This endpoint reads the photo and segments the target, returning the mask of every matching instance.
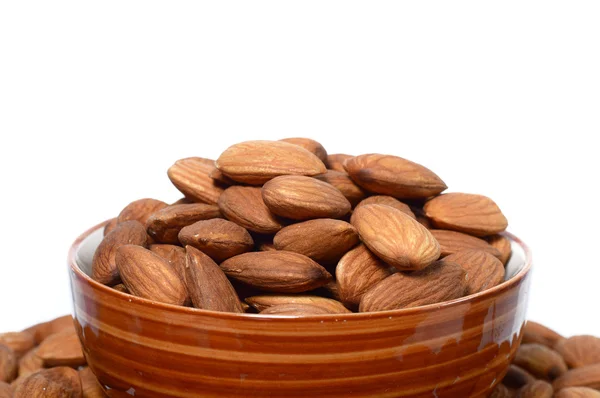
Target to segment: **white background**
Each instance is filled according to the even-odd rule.
[[[0,152],[1,191],[0,331],[14,330],[71,311],[70,294],[65,260],[70,243],[87,228],[115,215],[131,200],[149,196],[173,202],[180,196],[167,179],[166,170],[176,159],[194,155],[214,158],[229,145],[244,140],[308,136],[321,141],[330,153],[389,152],[422,163],[440,175],[453,191],[481,193],[494,198],[509,219],[511,231],[523,238],[534,251],[535,271],[529,316],[567,334],[600,334],[599,320],[584,309],[596,308],[600,297],[598,247],[598,195],[600,108],[600,7],[597,1],[405,2],[324,1],[274,2],[120,1],[96,2],[66,1],[6,1],[0,3]]]

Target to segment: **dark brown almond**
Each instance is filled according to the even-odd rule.
[[[68,329],[64,331],[50,336],[41,343],[35,354],[42,360],[44,367],[66,366],[75,367],[85,365],[86,362],[77,333],[73,330]]]
[[[554,396],[554,398],[600,398],[600,391],[593,389],[585,387],[568,387],[570,388],[565,388],[557,392]]]
[[[431,234],[434,236],[440,245],[441,251],[441,256],[444,257],[461,251],[470,250],[477,250],[486,252],[500,259],[501,253],[484,240],[470,235],[454,231],[430,229]]]
[[[454,262],[460,264],[467,273],[467,295],[474,294],[486,290],[503,282],[505,277],[505,268],[498,258],[486,252],[478,250],[463,250],[446,257],[445,260]]]
[[[533,321],[528,320],[525,325],[523,333],[522,343],[524,344],[535,343],[544,345],[552,349],[559,341],[566,339],[564,337],[553,330],[545,326]]]
[[[198,221],[218,218],[222,217],[218,206],[200,203],[193,204],[189,204],[173,205],[156,212],[150,216],[146,223],[147,233],[151,237],[157,242],[173,244],[179,244],[178,235],[181,229]]]
[[[235,290],[221,269],[211,258],[194,247],[186,246],[186,281],[188,290],[194,307],[207,310],[239,313],[243,312],[239,299]]]
[[[260,187],[241,186],[233,186],[226,189],[219,199],[218,204],[220,210],[226,218],[251,231],[262,234],[270,234],[275,233],[283,227],[282,221],[270,211],[264,202],[262,196],[262,192]]]
[[[353,182],[346,172],[335,171],[333,170],[329,170],[324,174],[314,177],[320,180],[328,183],[338,189],[350,203],[354,207],[366,197],[367,193],[360,187]]]
[[[124,245],[117,250],[116,259],[116,263],[122,278],[123,282],[132,295],[168,304],[180,305],[184,304],[188,296],[186,287],[175,269],[164,259],[158,255],[140,246]]]
[[[287,304],[282,304],[271,306],[260,312],[261,315],[270,315],[293,316],[307,316],[318,315],[339,314],[335,311],[331,311],[326,308],[310,304],[302,303],[289,303]]]
[[[353,158],[354,156],[346,154],[329,154],[327,157],[327,165],[328,169],[342,172],[346,172],[344,165],[344,162],[348,159]]]
[[[358,206],[352,214],[351,222],[356,228],[363,243],[376,255],[385,262],[401,270],[418,270],[426,267],[438,259],[440,255],[440,248],[438,243],[431,233],[414,219],[399,210],[386,205],[374,204]]]
[[[553,388],[551,384],[545,381],[541,380],[537,380],[530,383],[521,388],[518,393],[517,398],[552,398],[554,393]]]
[[[561,354],[570,368],[577,368],[600,363],[600,338],[589,335],[578,335],[559,341],[554,348],[559,354]]]
[[[447,188],[446,184],[432,171],[423,166],[397,156],[377,154],[365,154],[346,160],[344,165],[351,178],[359,185],[372,192],[400,198],[426,198],[440,193]]]
[[[359,203],[357,207],[362,205],[373,204],[378,204],[390,206],[395,208],[406,214],[412,218],[416,220],[416,217],[409,206],[403,203],[397,199],[391,196],[383,195],[375,195],[367,198],[363,200]]]
[[[65,315],[52,320],[37,324],[24,330],[34,335],[36,345],[40,344],[44,340],[49,336],[56,333],[69,329],[74,329],[73,319],[71,315]]]
[[[461,193],[448,193],[436,197],[430,200],[425,204],[424,209],[426,215],[437,228],[444,229],[453,230],[477,236],[484,236],[496,234],[505,230],[508,224],[507,220],[495,202],[487,197],[480,195]]]
[[[37,355],[37,348],[33,348],[24,355],[19,361],[18,373],[19,377],[24,377],[29,375],[43,368],[44,366],[43,360]]]
[[[296,253],[284,251],[267,251],[246,253],[230,258],[220,265],[228,277],[237,280],[253,287],[267,291],[283,293],[299,293],[315,289],[328,283],[333,278],[324,268],[306,256]]]
[[[303,175],[312,176],[325,173],[326,168],[322,161],[312,153],[297,145],[279,141],[248,141],[231,146],[220,155],[216,162],[217,168],[228,177],[236,181],[256,185],[260,185],[277,176],[284,175]]]
[[[327,183],[312,177],[287,175],[274,178],[266,183],[262,189],[263,200],[271,212],[280,216],[296,220],[305,220],[315,218],[340,218],[347,214],[351,208],[350,203],[338,189]]]
[[[79,398],[83,397],[80,379],[77,371],[69,367],[57,367],[50,369],[44,369],[30,375],[23,379],[19,384],[14,393],[14,398]]]
[[[540,379],[552,381],[564,373],[568,370],[566,363],[560,354],[553,350],[545,346],[538,344],[522,344],[519,348],[513,362],[516,365],[521,367]]]
[[[318,296],[308,295],[261,295],[246,298],[245,301],[251,306],[260,312],[270,307],[285,304],[308,304],[323,308],[330,313],[334,313],[341,314],[350,312],[343,304],[338,301],[331,299]]]
[[[123,245],[131,245],[146,246],[147,240],[146,228],[140,222],[132,220],[121,223],[111,232],[104,238],[97,248],[92,261],[92,278],[101,283],[108,285],[113,285],[119,283],[120,279],[119,273],[115,261],[116,250]]]
[[[497,249],[501,253],[499,258],[501,262],[505,265],[507,264],[511,256],[512,252],[511,243],[509,239],[505,236],[500,234],[497,234],[486,237],[487,242],[493,247]]]
[[[327,152],[323,145],[316,141],[309,138],[296,137],[292,138],[289,138],[278,140],[292,144],[297,145],[307,150],[312,153],[317,157],[327,166],[327,161],[328,157]]]
[[[0,344],[0,381],[10,382],[16,378],[18,373],[18,360],[16,355],[13,349],[7,346]]]
[[[377,284],[365,293],[360,301],[359,312],[381,311],[415,307],[438,303],[462,297],[466,289],[466,273],[460,265],[449,261],[438,261],[424,269],[407,274],[399,272],[388,277]]]
[[[145,198],[130,203],[123,209],[117,218],[117,222],[120,224],[126,221],[130,221],[134,220],[139,222],[143,225],[145,225],[149,217],[154,213],[168,206],[166,203],[155,199]]]
[[[332,219],[316,219],[290,225],[279,231],[275,236],[273,241],[274,245],[277,250],[285,250],[303,254],[321,264],[335,264],[346,252],[359,243],[358,235],[354,227],[350,224],[344,221]]]
[[[82,390],[83,394],[83,398],[102,398],[107,396],[104,392],[98,380],[92,371],[89,367],[84,367],[78,371],[81,383]]]
[[[341,301],[341,295],[340,297],[339,287],[336,282],[335,280],[331,280],[326,284],[322,287],[317,290],[320,294],[338,301]]]
[[[197,222],[184,228],[180,231],[179,238],[180,242],[184,245],[190,245],[200,250],[216,261],[221,262],[229,258],[252,250],[254,243],[252,238],[247,230],[233,222],[222,219],[212,219]]]
[[[113,230],[118,224],[118,220],[117,218],[113,218],[109,220],[105,226],[103,232],[103,236],[105,236]]]
[[[553,382],[554,391],[559,391],[565,388],[574,387],[586,387],[594,389],[600,389],[600,364],[595,364],[570,370],[564,373]]]
[[[340,300],[349,308],[357,308],[364,293],[381,281],[392,274],[388,266],[367,249],[365,245],[361,244],[344,255],[338,263],[335,271]]]
[[[9,332],[0,334],[0,344],[5,345],[13,349],[17,358],[21,357],[35,346],[35,339],[33,334],[28,331],[24,331],[20,332]]]
[[[537,380],[533,375],[517,365],[511,364],[508,369],[506,374],[502,381],[503,384],[508,387],[518,389],[524,386]]]
[[[168,176],[174,186],[188,198],[196,202],[212,204],[216,204],[223,188],[209,176],[215,166],[212,160],[196,157],[191,157],[178,160],[168,169]]]

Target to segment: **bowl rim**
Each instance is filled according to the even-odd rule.
[[[456,299],[422,306],[400,309],[372,312],[354,312],[335,314],[329,314],[302,316],[292,315],[278,315],[224,312],[201,309],[164,303],[139,297],[118,291],[94,280],[80,269],[77,263],[77,254],[83,242],[92,234],[109,223],[113,219],[109,219],[90,228],[83,233],[74,241],[69,250],[67,260],[70,270],[76,274],[84,281],[93,288],[102,291],[119,299],[123,299],[157,309],[179,312],[190,315],[205,315],[223,319],[247,320],[292,321],[316,320],[321,321],[346,319],[358,320],[382,317],[389,317],[389,318],[445,309],[467,303],[488,299],[510,289],[521,282],[530,272],[532,265],[532,254],[530,248],[519,238],[513,234],[505,231],[499,234],[504,236],[521,247],[525,256],[524,260],[525,264],[513,277],[490,289]]]

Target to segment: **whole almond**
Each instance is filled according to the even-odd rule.
[[[42,342],[37,349],[36,354],[42,361],[45,367],[65,366],[74,367],[81,366],[86,363],[78,336],[75,330],[68,330],[52,335]]]
[[[178,160],[168,169],[168,177],[178,190],[184,194],[186,198],[190,199],[197,202],[212,204],[216,204],[219,197],[223,190],[223,188],[209,176],[214,168],[214,163],[212,160],[196,157],[191,157]]]
[[[0,381],[10,382],[17,377],[18,366],[18,362],[17,357],[14,351],[10,347],[0,344]]]
[[[324,174],[314,177],[330,184],[339,190],[350,203],[353,206],[355,206],[368,195],[364,190],[353,182],[346,172],[335,171],[333,170],[329,170]]]
[[[343,172],[346,172],[344,165],[344,162],[349,159],[354,157],[354,156],[346,154],[329,154],[327,157],[327,168],[331,170]]]
[[[363,243],[376,255],[385,262],[401,270],[418,270],[426,267],[438,259],[440,255],[440,246],[431,233],[414,219],[399,210],[386,205],[374,204],[358,206],[352,214],[351,222],[356,228]]]
[[[315,289],[328,283],[333,277],[324,268],[306,256],[296,253],[284,251],[266,251],[246,253],[230,258],[220,265],[227,276],[256,288],[267,291],[283,293],[299,293]]]
[[[360,301],[359,312],[381,311],[422,306],[452,300],[463,296],[466,289],[466,274],[464,270],[459,264],[443,260],[436,262],[425,269],[408,274],[396,273],[381,281],[365,293]]]
[[[600,338],[588,335],[581,335],[568,338],[558,342],[554,348],[559,354],[561,354],[570,368],[577,368],[600,363]]]
[[[555,347],[558,342],[565,339],[564,337],[553,330],[545,326],[530,320],[528,320],[525,325],[523,332],[523,336],[522,341],[523,344],[535,343],[547,346],[547,347],[551,348]]]
[[[184,245],[190,245],[200,250],[218,262],[221,262],[229,258],[248,251],[252,250],[254,243],[252,238],[247,230],[233,222],[222,219],[212,219],[197,222],[191,225],[185,227],[180,231],[179,238],[180,242]]]
[[[303,254],[321,264],[335,264],[346,252],[359,243],[358,235],[354,227],[350,224],[344,221],[332,219],[317,219],[298,223],[285,227],[276,234],[273,241],[274,245],[277,250],[285,250]]]
[[[335,311],[331,311],[326,308],[310,304],[300,303],[289,303],[287,304],[282,304],[271,306],[260,312],[260,314],[265,315],[299,316],[323,315],[332,314],[340,314]]]
[[[554,396],[554,398],[600,398],[600,391],[593,389],[585,387],[568,387],[570,388],[565,388],[557,392]]]
[[[20,332],[9,332],[0,334],[0,345],[5,345],[13,349],[17,358],[21,357],[35,346],[35,339],[33,334],[27,331]]]
[[[118,224],[118,219],[115,217],[108,221],[103,230],[103,236],[105,236],[113,230]]]
[[[361,244],[344,255],[338,263],[335,271],[340,300],[349,308],[357,308],[364,293],[381,281],[392,274],[387,264],[383,263],[380,259],[367,249],[365,245]]]
[[[517,365],[511,364],[509,367],[507,372],[502,381],[503,384],[508,387],[517,389],[522,387],[537,380],[535,376],[530,373]]]
[[[164,259],[151,251],[139,246],[129,245],[125,245],[118,248],[116,256],[116,263],[124,284],[131,293],[136,296],[168,304],[181,305],[185,302],[188,296],[186,287],[173,267]]]
[[[436,197],[430,200],[425,204],[424,209],[427,216],[437,228],[453,230],[477,236],[484,236],[496,234],[505,230],[508,224],[507,220],[499,208],[494,201],[487,197],[480,195],[461,193],[448,193]]]
[[[351,208],[350,203],[338,189],[327,183],[312,177],[287,175],[274,178],[266,183],[262,189],[263,200],[271,212],[280,216],[296,220],[305,220],[313,218],[340,218],[347,214]]]
[[[146,225],[148,235],[158,242],[173,244],[179,244],[178,235],[181,229],[198,221],[212,219],[222,217],[218,207],[213,205],[198,203],[193,204],[182,204],[169,206],[152,214],[147,220]]]
[[[454,262],[460,264],[467,273],[467,295],[474,294],[486,290],[503,282],[505,277],[505,268],[498,258],[486,252],[478,250],[463,250],[446,257],[445,260]]]
[[[332,299],[311,295],[261,295],[259,296],[253,296],[245,299],[246,303],[260,312],[270,307],[285,304],[309,304],[314,306],[321,307],[330,313],[335,313],[339,314],[351,312],[340,302]]]
[[[553,388],[551,384],[545,381],[541,380],[537,380],[533,382],[526,385],[519,390],[517,397],[520,398],[552,398],[554,393]]]
[[[497,249],[501,253],[499,258],[505,266],[508,262],[512,253],[511,243],[509,239],[505,236],[500,234],[497,234],[486,237],[487,242],[493,247]]]
[[[284,175],[301,175],[312,176],[324,173],[326,168],[322,161],[312,153],[297,145],[279,141],[248,141],[231,146],[220,155],[216,162],[217,168],[227,176],[236,181],[256,185],[260,185],[277,176]]]
[[[593,389],[600,389],[600,364],[595,364],[569,370],[568,372],[564,373],[553,382],[553,386],[556,391],[559,391],[564,388],[573,387],[587,387]]]
[[[378,204],[385,205],[393,207],[409,216],[414,219],[416,219],[416,217],[409,206],[403,203],[397,199],[391,196],[383,195],[375,195],[367,198],[361,201],[358,205],[359,206],[370,204]]]
[[[297,145],[307,150],[312,153],[317,157],[327,166],[327,158],[328,160],[327,152],[321,143],[309,138],[296,137],[292,138],[289,138],[278,140],[292,144]]]
[[[14,393],[14,398],[79,398],[83,397],[80,379],[77,371],[68,367],[57,367],[50,369],[44,369],[32,374],[28,376],[19,384]]]
[[[144,225],[145,225],[149,217],[154,213],[168,206],[166,203],[155,199],[145,198],[130,203],[123,209],[117,218],[117,222],[120,223],[133,220],[137,221]]]
[[[197,308],[215,311],[242,313],[243,310],[235,290],[223,272],[219,267],[211,258],[194,247],[186,246],[186,281],[193,305]]]
[[[111,232],[106,236],[98,246],[92,260],[92,278],[97,281],[104,284],[111,285],[119,283],[120,277],[116,264],[115,259],[117,249],[124,245],[131,245],[146,246],[147,240],[146,228],[140,222],[132,220],[121,223]]]
[[[552,381],[567,371],[567,366],[561,355],[555,351],[545,346],[538,344],[522,344],[518,349],[513,363],[521,367],[540,379]]]
[[[84,367],[78,371],[81,383],[82,390],[83,394],[83,398],[102,398],[107,396],[104,392],[98,380],[89,367]]]
[[[35,343],[39,344],[49,336],[56,333],[69,329],[74,329],[73,319],[71,315],[65,315],[46,322],[40,323],[25,329],[25,331],[31,333],[34,337]]]
[[[484,240],[470,235],[454,231],[430,229],[431,234],[434,236],[440,245],[441,251],[441,256],[444,257],[461,251],[470,250],[477,250],[486,252],[500,259],[501,255],[499,251]]]
[[[344,165],[351,178],[359,185],[372,192],[400,198],[426,198],[440,193],[447,188],[446,184],[432,171],[418,164],[396,156],[377,154],[365,154],[346,160]]]
[[[19,367],[18,373],[19,377],[24,377],[29,375],[43,368],[44,366],[43,360],[37,355],[37,348],[33,348],[22,357],[19,361]]]
[[[283,227],[282,221],[270,211],[264,202],[262,196],[262,191],[260,187],[240,186],[233,186],[226,189],[220,197],[218,203],[219,208],[224,216],[229,220],[234,222],[250,231],[262,234],[270,234],[275,233]]]
[[[514,395],[508,388],[501,384],[498,384],[493,391],[489,398],[512,398],[515,396]]]

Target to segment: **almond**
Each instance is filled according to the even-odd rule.
[[[505,269],[502,263],[494,256],[486,252],[478,250],[467,250],[458,252],[446,257],[445,260],[455,262],[462,266],[467,273],[467,295],[478,293],[495,286],[503,282],[505,277]]]
[[[339,314],[335,311],[331,311],[326,308],[310,304],[300,303],[290,303],[288,304],[281,304],[272,306],[260,312],[260,314],[265,315],[297,316],[325,315],[330,314]]]
[[[498,384],[493,391],[489,398],[512,398],[515,396],[514,395],[508,388],[501,384]]]
[[[229,277],[256,288],[268,291],[284,293],[299,293],[315,289],[328,283],[332,277],[324,268],[306,256],[296,253],[284,251],[267,251],[246,253],[233,257],[223,262],[220,266]]]
[[[470,235],[454,231],[431,229],[430,232],[435,237],[439,244],[441,249],[441,256],[444,257],[461,251],[470,250],[477,250],[486,252],[500,259],[501,253],[484,240]]]
[[[184,248],[179,246],[166,244],[154,244],[149,247],[149,250],[156,254],[167,261],[177,273],[182,281],[185,281],[186,269],[186,252]]]
[[[350,312],[343,304],[338,301],[318,296],[304,295],[261,295],[246,298],[245,301],[251,306],[260,312],[270,307],[285,304],[309,304],[314,306],[321,307],[330,313],[334,313],[341,314]]]
[[[538,344],[522,344],[518,349],[513,363],[521,367],[540,379],[548,380],[552,381],[567,371],[567,366],[563,358],[555,351],[545,346]]]
[[[322,161],[312,153],[297,145],[278,141],[247,141],[232,146],[222,153],[216,162],[217,168],[227,176],[236,181],[256,185],[260,185],[277,176],[284,175],[301,175],[312,176],[324,173],[326,169]]]
[[[235,185],[235,181],[234,181],[225,175],[218,169],[215,166],[209,174],[209,177],[213,179],[216,183],[225,186]]]
[[[505,230],[508,224],[507,220],[495,202],[487,197],[480,195],[461,193],[449,193],[441,195],[430,200],[424,205],[424,210],[427,216],[437,228],[453,230],[477,236],[483,236],[496,234]]]
[[[192,157],[178,160],[168,169],[168,177],[176,188],[185,195],[185,197],[194,201],[211,204],[216,204],[219,197],[223,190],[221,186],[212,179],[209,175],[214,168],[214,162],[208,159],[196,157]]]
[[[378,204],[385,205],[393,207],[409,216],[414,219],[416,219],[416,217],[409,206],[403,203],[397,199],[391,196],[383,195],[375,195],[367,198],[361,201],[358,206],[370,204]]]
[[[351,208],[350,203],[338,189],[327,183],[311,177],[289,175],[274,178],[266,183],[262,189],[263,200],[271,212],[280,216],[296,220],[305,220],[313,218],[340,218],[347,214]]]
[[[512,253],[511,242],[505,235],[496,234],[486,237],[487,242],[493,247],[497,249],[501,253],[499,258],[501,262],[505,265],[507,264],[510,258]]]
[[[381,281],[365,293],[360,301],[359,312],[381,311],[415,307],[447,301],[462,297],[466,289],[466,274],[461,265],[443,260],[436,262],[425,269],[408,274],[396,273]]]
[[[516,365],[511,364],[508,369],[506,374],[502,381],[502,383],[508,387],[513,388],[520,388],[524,386],[537,380],[533,375],[522,368]]]
[[[533,382],[526,385],[519,390],[517,397],[520,398],[552,398],[554,393],[553,388],[551,384],[542,380],[537,380]]]
[[[595,364],[573,369],[563,374],[553,382],[553,386],[556,391],[558,391],[564,388],[573,387],[586,387],[594,389],[600,389],[600,364]]]
[[[89,367],[84,367],[78,371],[81,383],[82,390],[84,398],[102,398],[107,396],[104,392],[98,380]]]
[[[324,174],[314,177],[320,180],[330,184],[339,190],[344,196],[350,202],[351,206],[355,206],[368,195],[364,190],[353,182],[346,172],[335,171],[333,170],[329,170]]]
[[[184,228],[180,231],[179,238],[180,242],[184,245],[190,245],[200,250],[218,262],[221,262],[229,258],[248,251],[252,250],[254,243],[252,238],[246,229],[230,221],[222,219],[212,219],[197,222]]]
[[[26,352],[32,349],[35,345],[35,339],[33,334],[27,331],[20,332],[9,332],[0,334],[0,345],[4,345],[12,348],[18,358],[22,357]]]
[[[173,244],[179,244],[178,235],[181,229],[198,221],[212,219],[222,217],[218,207],[213,205],[198,203],[193,204],[187,204],[173,205],[156,212],[149,217],[146,223],[147,233],[157,242]]]
[[[585,387],[568,387],[570,388],[565,388],[557,392],[554,396],[554,398],[600,398],[600,391]]]
[[[18,362],[17,357],[14,351],[10,347],[0,344],[0,381],[10,382],[17,377],[18,366]]]
[[[112,218],[105,226],[103,232],[103,236],[105,236],[113,230],[118,224],[118,219],[116,218]]]
[[[139,246],[125,245],[117,249],[116,262],[124,284],[131,293],[136,296],[168,304],[181,305],[185,302],[188,295],[186,288],[179,275],[167,261],[151,251]]]
[[[50,321],[41,323],[30,327],[24,330],[34,335],[35,344],[39,344],[49,336],[56,333],[69,329],[74,329],[73,319],[71,315],[67,315],[56,318]]]
[[[22,357],[19,362],[19,367],[18,373],[19,377],[24,377],[29,375],[43,368],[44,366],[43,360],[37,355],[37,348],[33,348]]]
[[[279,141],[297,145],[303,148],[312,153],[322,161],[327,166],[327,152],[321,143],[309,138],[294,137],[296,138],[288,138],[279,140]]]
[[[111,285],[117,284],[120,280],[119,273],[115,261],[116,252],[119,247],[125,245],[133,245],[146,246],[147,238],[146,229],[140,222],[131,220],[121,223],[111,232],[104,238],[97,248],[92,261],[92,278],[97,281],[104,284]]]
[[[264,202],[262,196],[262,191],[260,187],[238,186],[232,186],[225,190],[219,199],[218,204],[220,210],[227,219],[234,222],[250,231],[263,234],[270,234],[275,233],[283,227],[282,221],[270,211]]]
[[[86,363],[78,336],[75,329],[71,330],[68,329],[62,332],[57,333],[49,337],[41,343],[35,354],[42,360],[44,367],[66,366],[73,367],[81,366]]]
[[[446,184],[432,171],[418,164],[396,156],[377,154],[365,154],[346,160],[344,165],[351,178],[360,186],[372,192],[400,198],[426,198],[440,193],[447,188]]]
[[[357,308],[364,293],[381,281],[392,274],[387,265],[367,249],[365,245],[361,244],[344,255],[338,263],[335,271],[340,300],[349,308]]]
[[[0,398],[12,398],[13,394],[11,385],[5,382],[0,380]]]
[[[348,159],[353,158],[354,156],[346,154],[329,154],[327,157],[327,162],[326,162],[328,169],[336,171],[345,172],[346,172],[344,165],[344,162]]]
[[[523,333],[522,343],[524,344],[535,343],[544,345],[552,349],[559,341],[564,340],[563,336],[545,326],[530,320],[528,320],[525,325]]]
[[[588,335],[580,335],[571,337],[558,342],[554,348],[559,354],[561,354],[570,368],[577,368],[600,363],[600,338]]]
[[[122,293],[129,294],[131,294],[127,288],[124,284],[121,283],[112,287],[113,289],[118,291]]]
[[[149,217],[154,213],[168,206],[166,203],[155,199],[145,198],[130,203],[123,209],[117,218],[117,223],[122,223],[126,221],[137,221],[144,225],[145,225]]]
[[[83,395],[81,384],[77,371],[68,367],[58,367],[50,369],[44,369],[32,374],[27,377],[19,384],[14,393],[14,398],[81,398]]]
[[[415,220],[401,211],[387,205],[373,204],[357,206],[350,221],[356,228],[363,243],[376,255],[385,262],[401,270],[417,270],[425,268],[440,257],[440,246],[431,233]]]
[[[303,254],[321,264],[335,264],[346,252],[359,243],[358,234],[352,225],[344,221],[332,219],[316,219],[290,225],[284,228],[276,234],[273,241],[274,245],[277,250],[285,250]]]
[[[238,297],[233,287],[223,272],[219,267],[211,258],[194,247],[186,246],[186,281],[193,305],[197,308],[215,311],[242,313],[243,311]]]

